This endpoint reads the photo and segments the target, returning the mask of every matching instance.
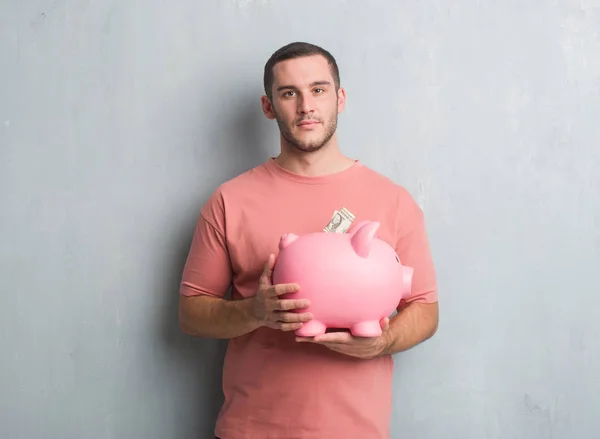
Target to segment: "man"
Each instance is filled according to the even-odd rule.
[[[215,433],[220,439],[389,439],[392,395],[393,354],[410,348],[434,335],[438,322],[437,285],[422,212],[407,191],[359,162],[340,153],[336,132],[338,115],[344,108],[347,93],[340,85],[338,66],[330,53],[312,44],[292,43],[276,51],[265,65],[262,107],[267,118],[276,120],[280,131],[281,152],[278,156],[220,185],[201,209],[181,283],[180,322],[183,331],[190,335],[229,340],[223,371],[224,404],[218,417]],[[371,220],[381,222],[377,235],[394,247],[402,263],[414,269],[411,297],[398,304],[398,314],[381,322],[383,335],[373,338],[353,337],[348,331],[331,332],[311,338],[296,337],[294,331],[310,320],[312,315],[301,310],[310,303],[305,300],[280,300],[280,294],[297,290],[299,285],[273,285],[271,276],[281,235],[290,232],[298,235],[323,230],[332,219],[334,212],[343,210],[354,216],[354,221]],[[233,301],[223,298],[231,285]]]

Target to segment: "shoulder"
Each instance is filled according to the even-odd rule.
[[[225,199],[246,194],[257,186],[267,184],[271,176],[265,162],[261,164],[253,167],[226,181],[220,184],[215,190],[213,196],[218,196]]]
[[[230,179],[223,182],[216,186],[203,206],[201,210],[201,215],[208,221],[212,223],[216,222],[219,218],[223,218],[226,214],[226,206],[240,201],[245,196],[255,190],[260,190],[259,186],[268,184],[269,177],[269,173],[264,163],[247,170]]]
[[[373,187],[375,187],[383,193],[388,195],[395,199],[400,206],[411,206],[417,204],[414,197],[406,187],[380,172],[364,165],[362,165],[363,172],[362,177],[365,184],[369,184]]]
[[[403,235],[408,233],[424,221],[424,215],[423,211],[410,191],[403,185],[397,182],[392,178],[382,173],[363,165],[363,180],[368,189],[372,193],[377,193],[377,197],[380,202],[387,203],[393,211],[393,215],[396,219],[397,234]]]
[[[225,182],[221,185],[223,189],[229,192],[236,191],[245,188],[247,184],[256,184],[257,182],[261,182],[270,175],[266,161],[256,166],[250,168],[231,179]]]

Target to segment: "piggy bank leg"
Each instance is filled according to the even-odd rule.
[[[327,328],[324,324],[314,319],[304,323],[302,327],[295,332],[296,335],[302,337],[316,337],[314,336],[325,334]]]
[[[376,337],[381,335],[382,331],[380,321],[376,320],[377,321],[367,321],[358,323],[354,325],[350,328],[352,335],[360,337]]]

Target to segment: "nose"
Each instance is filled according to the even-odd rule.
[[[301,114],[305,114],[313,112],[315,107],[314,105],[314,101],[313,97],[309,94],[302,94],[299,100],[298,107],[298,113]]]

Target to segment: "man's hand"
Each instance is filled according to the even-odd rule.
[[[380,355],[385,351],[388,345],[389,318],[385,318],[380,322],[383,331],[382,335],[377,337],[358,337],[354,336],[349,332],[333,332],[313,337],[296,337],[297,342],[309,342],[323,345],[331,350],[347,355],[362,359],[371,359]]]
[[[381,321],[383,332],[381,336],[373,338],[354,337],[349,333],[328,333],[312,338],[297,338],[298,341],[322,344],[332,350],[359,358],[368,359],[383,355],[390,355],[410,349],[415,346],[432,337],[437,332],[439,316],[438,303],[419,303],[413,302],[399,308],[397,314],[390,319],[386,318]]]
[[[275,259],[272,253],[264,267],[264,270],[259,280],[258,290],[256,296],[252,298],[251,309],[252,316],[258,321],[260,325],[284,331],[293,331],[301,328],[303,323],[312,319],[312,315],[309,313],[285,312],[295,309],[301,309],[309,306],[310,302],[304,299],[290,300],[279,299],[281,295],[296,292],[300,289],[297,284],[285,284],[273,285],[271,280]]]

